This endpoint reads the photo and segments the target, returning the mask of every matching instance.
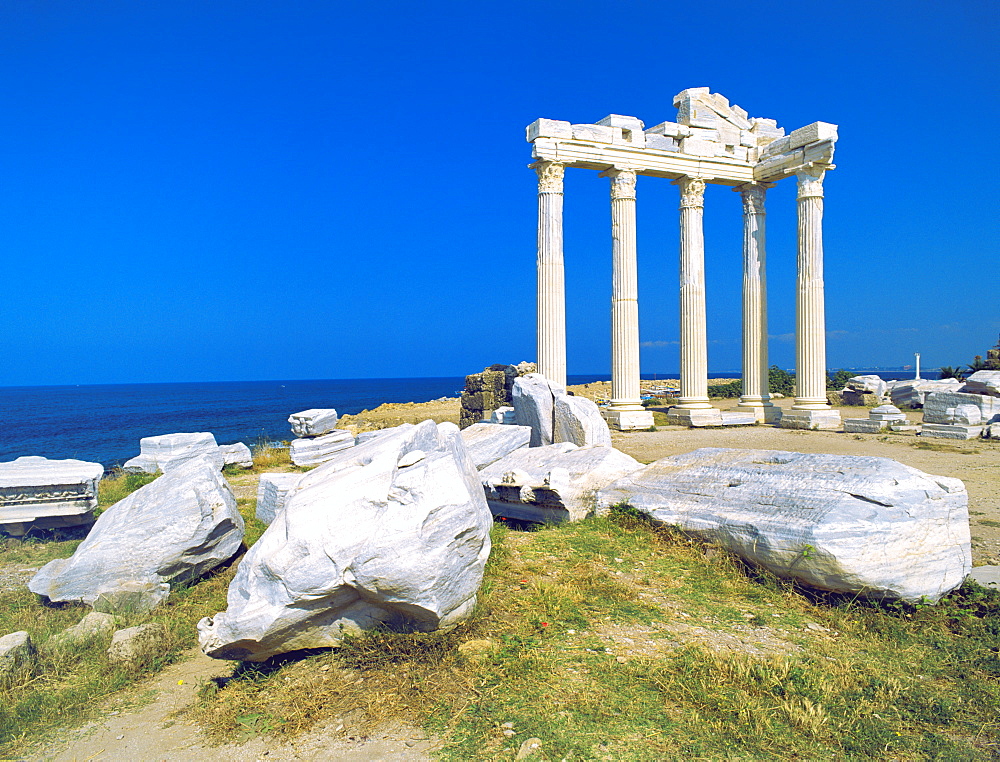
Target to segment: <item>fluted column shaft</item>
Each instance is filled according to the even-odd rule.
[[[641,410],[638,310],[637,257],[636,236],[636,172],[626,169],[613,169],[605,173],[611,180],[613,279],[611,313],[612,335],[612,384],[610,409],[621,411]]]
[[[538,176],[537,286],[537,312],[536,319],[538,372],[551,381],[566,386],[566,345],[563,237],[563,187],[564,165],[556,162],[539,162],[534,165]]]
[[[707,393],[708,364],[707,346],[703,219],[705,181],[700,178],[685,177],[676,181],[681,191],[680,212],[680,393],[677,407],[684,409],[711,408]]]
[[[742,321],[743,325],[742,368],[743,391],[740,401],[740,407],[762,407],[769,404],[766,281],[766,250],[765,246],[766,216],[765,206],[766,188],[761,185],[740,186],[744,212]]]
[[[798,263],[796,313],[796,376],[797,392],[793,409],[829,409],[826,394],[825,323],[822,229],[824,169],[816,168],[798,172]]]

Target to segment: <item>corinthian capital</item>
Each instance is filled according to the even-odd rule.
[[[704,193],[706,185],[704,179],[695,177],[683,177],[676,181],[680,188],[681,195],[680,208],[702,208],[704,205]]]
[[[603,174],[611,178],[611,196],[612,200],[621,199],[635,199],[636,195],[636,183],[637,177],[635,171],[630,169],[614,169],[608,170]]]
[[[759,185],[745,185],[739,187],[743,203],[744,214],[765,214],[765,209],[766,187]]]
[[[563,193],[564,163],[541,161],[533,165],[538,176],[538,193]]]
[[[822,198],[824,194],[822,185],[826,170],[825,166],[804,168],[796,173],[798,184],[798,192],[797,197],[800,199],[814,197]]]

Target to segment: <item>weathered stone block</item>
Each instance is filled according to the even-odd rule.
[[[1000,418],[1000,398],[986,395],[957,392],[931,392],[925,395],[923,419],[925,423],[953,424],[958,423],[977,425],[981,423],[988,423]],[[970,411],[968,407],[974,407],[979,411],[978,420],[971,420],[976,415]]]
[[[484,468],[517,449],[529,446],[532,431],[530,427],[514,425],[501,425],[494,423],[484,423],[480,422],[462,430],[462,438],[477,470]]]
[[[571,442],[580,447],[592,445],[602,445],[611,446],[611,434],[599,408],[592,400],[580,396],[556,395],[554,399],[553,412],[553,442]]]
[[[888,429],[888,423],[883,420],[852,418],[845,418],[842,422],[845,433],[879,433]]]
[[[127,472],[168,473],[171,469],[179,467],[194,459],[206,458],[221,470],[223,463],[223,457],[213,434],[204,432],[178,433],[140,438],[140,455],[126,462],[122,468]]]
[[[526,138],[527,142],[532,142],[538,137],[573,139],[573,134],[572,127],[568,121],[553,120],[547,119],[538,119],[526,127]]]
[[[255,514],[257,519],[268,525],[272,523],[276,515],[282,511],[292,493],[294,494],[302,477],[301,473],[265,473],[260,475],[258,485],[256,509]]]
[[[591,124],[574,124],[572,127],[572,139],[590,142],[611,144],[613,141],[613,131],[611,127],[602,126]]]
[[[1000,397],[1000,371],[981,370],[974,373],[967,378],[960,391],[966,393],[970,393]]]
[[[535,447],[552,444],[553,440],[553,420],[554,398],[557,394],[565,394],[565,388],[550,381],[538,373],[532,373],[518,378],[513,384],[512,401],[515,412],[515,420],[518,425],[531,427],[532,431],[530,446]]]
[[[218,449],[223,461],[223,465],[235,465],[244,468],[251,468],[253,465],[253,457],[249,448],[242,441],[237,443],[225,445],[220,445]]]
[[[664,525],[673,526],[723,547],[777,575],[836,592],[916,602],[933,602],[960,585],[972,567],[967,493],[961,480],[929,475],[886,458],[808,454],[790,452],[707,448],[657,461],[614,482],[599,492],[597,500],[601,510],[624,502]]]
[[[983,426],[952,424],[925,423],[921,426],[920,435],[924,437],[966,440],[980,438],[983,433]]]
[[[11,682],[29,676],[35,671],[37,664],[37,652],[27,631],[19,631],[0,637],[0,684]]]

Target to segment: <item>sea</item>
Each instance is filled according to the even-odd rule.
[[[139,441],[142,437],[181,432],[211,432],[220,444],[242,442],[251,447],[262,441],[279,442],[293,438],[287,421],[289,414],[312,408],[334,408],[341,414],[355,414],[387,402],[420,402],[460,396],[465,377],[303,380],[12,387],[0,387],[0,462],[30,454],[55,459],[70,458],[100,463],[109,469],[139,454]],[[569,385],[611,380],[609,375],[568,375]],[[912,371],[857,370],[858,374],[874,372],[886,379],[914,377]],[[677,379],[677,374],[643,374],[643,379]],[[739,378],[739,372],[710,373],[710,378]]]

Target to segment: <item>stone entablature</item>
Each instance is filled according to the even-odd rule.
[[[540,118],[527,127],[527,140],[533,144],[533,167],[538,175],[538,372],[556,384],[565,384],[566,336],[562,221],[563,215],[563,177],[566,167],[596,170],[611,183],[613,274],[612,313],[612,402],[604,416],[617,428],[644,428],[652,424],[651,415],[640,407],[639,383],[636,228],[636,176],[641,175],[670,178],[680,190],[681,395],[671,417],[678,422],[724,425],[721,414],[708,400],[703,221],[705,183],[733,186],[744,198],[743,392],[740,407],[753,412],[757,420],[772,421],[780,416],[768,395],[765,247],[765,191],[783,177],[797,177],[798,255],[796,361],[800,390],[787,426],[825,429],[840,422],[825,398],[825,324],[822,261],[823,178],[832,164],[838,126],[818,121],[787,134],[774,120],[755,117],[706,87],[685,89],[673,99],[678,111],[677,122],[663,122],[647,130],[637,117],[612,114],[591,125]]]

